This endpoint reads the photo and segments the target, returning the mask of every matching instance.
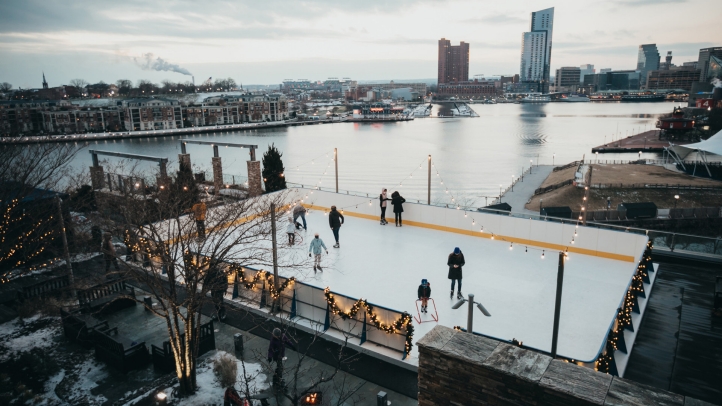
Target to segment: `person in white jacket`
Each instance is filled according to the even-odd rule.
[[[292,217],[289,216],[288,220],[287,231],[289,243],[289,245],[294,245],[295,241],[295,223]]]
[[[322,239],[319,238],[319,234],[315,232],[314,238],[311,242],[309,246],[309,256],[310,258],[313,252],[314,258],[314,274],[318,270],[322,272],[323,271],[320,265],[321,260],[322,248],[326,251],[326,254],[328,254],[328,251]]]

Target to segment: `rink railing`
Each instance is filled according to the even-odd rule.
[[[372,323],[364,310],[360,310],[354,317],[345,319],[333,314],[326,300],[324,289],[295,280],[280,295],[281,310],[290,316],[291,320],[298,318],[305,320],[316,326],[322,326],[323,331],[335,330],[346,336],[358,339],[358,346],[367,341],[402,353],[402,359],[407,358],[406,345],[407,333],[387,333],[379,329]],[[262,277],[251,287],[247,287],[244,282],[249,283],[261,270],[248,267],[235,266],[242,269],[245,277],[241,280],[239,271],[235,271],[231,263],[225,262],[226,272],[229,276],[229,292],[233,301],[246,305],[258,306],[259,309],[270,308],[273,301],[267,281]],[[378,319],[385,324],[391,324],[406,313],[370,303]],[[358,299],[335,292],[331,292],[335,298],[336,304],[342,311],[348,312]],[[279,287],[290,278],[279,276]]]
[[[409,213],[404,213],[404,219],[414,220],[407,207],[422,206],[444,208],[454,208],[466,214],[468,219],[471,214],[483,213],[502,217],[550,222],[586,229],[595,229],[615,231],[648,236],[654,245],[654,251],[668,251],[684,253],[693,256],[722,258],[722,238],[717,238],[663,231],[623,226],[605,223],[599,223],[588,220],[585,226],[576,220],[537,214],[513,212],[486,208],[480,208],[469,206],[442,204],[434,204],[428,205],[407,200],[404,206]],[[339,190],[339,195],[365,199],[365,208],[371,200],[371,204],[369,214],[378,215],[378,195],[344,190]],[[317,191],[329,193],[336,192],[330,188],[325,188],[309,186],[288,182],[289,187],[296,187],[304,191],[304,195],[309,195],[309,199],[305,199],[304,203],[313,202],[311,193]],[[346,209],[356,211],[356,205],[352,205],[353,209]],[[494,231],[486,227],[489,232]],[[340,203],[337,207],[343,207]],[[477,218],[476,223],[480,223]],[[578,245],[577,240],[574,245]]]

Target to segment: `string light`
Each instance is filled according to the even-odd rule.
[[[541,259],[544,259],[545,257],[545,251],[543,250],[542,252]]]

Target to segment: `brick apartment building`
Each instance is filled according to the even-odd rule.
[[[438,43],[438,77],[437,81],[438,85],[456,82],[465,82],[469,80],[469,44],[462,41],[458,46],[452,46],[449,39],[441,38]]]

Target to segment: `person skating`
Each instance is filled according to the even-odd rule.
[[[331,207],[331,211],[329,214],[329,223],[334,235],[335,242],[334,248],[340,248],[339,237],[339,231],[341,226],[344,222],[344,217],[341,213],[337,211],[336,207],[335,205]]]
[[[402,205],[406,200],[400,195],[398,191],[394,191],[392,194],[391,204],[393,205],[393,211],[395,215],[395,220],[397,228],[402,226],[402,214],[400,214],[404,211]]]
[[[323,272],[320,263],[321,261],[322,247],[328,255],[328,251],[322,239],[320,239],[319,234],[315,232],[314,238],[311,242],[309,246],[309,258],[313,253],[314,257],[314,274],[317,270]]]
[[[112,242],[112,236],[110,232],[105,232],[103,235],[103,239],[101,249],[105,263],[105,273],[107,278],[110,268],[111,262],[112,262],[117,273],[119,271],[119,267],[115,248]]]
[[[274,328],[270,341],[267,356],[268,363],[276,362],[276,366],[273,378],[273,386],[277,388],[281,388],[285,385],[283,381],[283,361],[286,359],[285,354],[285,350],[286,346],[296,350],[295,346],[279,328]]]
[[[289,216],[288,218],[287,233],[288,237],[289,245],[294,245],[295,239],[295,229],[296,231],[295,223],[293,218]]]
[[[462,299],[463,297],[461,292],[462,278],[462,268],[465,264],[464,255],[458,247],[455,247],[454,251],[450,254],[448,258],[447,265],[449,266],[448,279],[451,279],[451,287],[450,298],[453,298],[455,283],[458,281],[457,299]]]
[[[293,209],[293,218],[294,224],[298,218],[299,216],[302,220],[303,224],[303,229],[307,231],[307,224],[305,219],[306,209],[307,208],[303,207],[300,203]]]
[[[193,205],[191,210],[192,210],[197,227],[197,231],[198,237],[202,239],[205,238],[205,223],[207,208],[205,202],[200,202]]]
[[[431,292],[430,285],[426,279],[422,279],[421,284],[418,288],[418,299],[421,300],[421,313],[428,313],[427,309],[428,301],[430,297]]]
[[[386,221],[385,215],[387,207],[387,201],[392,200],[388,198],[387,197],[387,189],[383,188],[381,193],[379,197],[380,203],[381,212],[380,223],[381,225],[385,225],[388,224],[387,219]]]

